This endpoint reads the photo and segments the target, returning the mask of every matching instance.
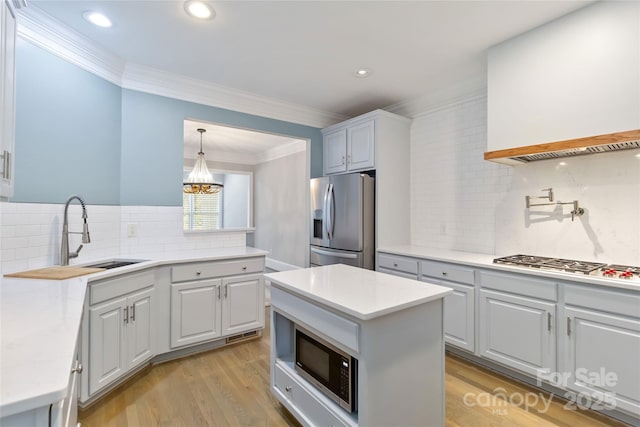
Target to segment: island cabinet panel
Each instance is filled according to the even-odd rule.
[[[318,334],[324,337],[329,341],[338,346],[354,353],[359,353],[359,325],[355,322],[335,314],[319,306],[290,294],[285,292],[278,288],[272,287],[271,291],[272,305],[274,299],[278,299],[278,307],[288,313],[291,318],[309,330]]]
[[[337,414],[330,410],[331,403],[326,397],[312,388],[306,387],[298,376],[289,365],[281,361],[275,364],[273,381],[275,389],[283,399],[287,401],[287,406],[294,409],[296,413],[302,420],[305,425],[344,427],[357,425],[344,414],[341,418],[339,413]],[[304,408],[304,412],[297,410],[297,408]]]

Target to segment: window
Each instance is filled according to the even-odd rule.
[[[221,228],[222,224],[222,216],[220,208],[222,204],[222,192],[214,194],[191,194],[183,193],[183,229],[196,231],[205,230],[217,230]]]

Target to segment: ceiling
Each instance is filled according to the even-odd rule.
[[[205,159],[208,163],[213,161],[246,164],[255,164],[306,149],[306,141],[289,137],[231,127],[199,121],[184,120],[184,159],[195,159],[200,149],[200,133],[196,130],[200,128],[205,129],[202,138],[202,145]]]
[[[485,82],[486,48],[586,5],[585,1],[239,1],[210,1],[216,11],[215,20],[199,21],[185,14],[182,1],[165,0],[151,1],[29,0],[29,8],[37,8],[114,54],[127,64],[138,65],[211,83],[241,92],[348,117],[410,101],[468,81]],[[115,23],[111,29],[95,28],[81,17],[86,10],[102,11]],[[372,74],[365,78],[354,77],[355,70],[362,67],[372,70]]]

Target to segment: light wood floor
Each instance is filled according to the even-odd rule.
[[[299,425],[271,394],[269,387],[269,324],[260,338],[158,365],[139,374],[91,407],[80,412],[79,419],[83,427],[102,426],[293,426]],[[514,403],[520,403],[519,396],[539,397],[541,392],[495,373],[475,366],[457,357],[448,354],[446,358],[446,426],[482,427],[487,426],[566,426],[577,427],[626,425],[590,411],[572,411],[564,409],[565,401],[555,400],[545,412],[541,398],[538,405],[527,410],[502,399],[493,399],[494,393],[503,394]],[[543,397],[548,400],[549,394],[544,392]]]

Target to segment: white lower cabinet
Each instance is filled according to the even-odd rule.
[[[471,352],[475,351],[475,291],[474,287],[445,281],[441,281],[439,284],[453,289],[453,293],[444,297],[444,334],[445,342]]]
[[[224,297],[222,307],[222,330],[224,335],[231,335],[252,329],[261,328],[264,324],[264,292],[263,279],[262,275],[250,275],[250,276],[226,278],[222,279],[222,285],[224,289]]]
[[[541,371],[552,372],[556,370],[556,337],[554,324],[556,304],[528,297],[512,295],[489,290],[481,289],[479,302],[480,308],[480,355],[489,359],[506,365],[528,374],[535,376]]]
[[[153,300],[154,289],[151,288],[96,305],[89,308],[90,323],[89,364],[89,393],[93,394],[112,383],[126,373],[152,357],[155,353],[155,328]]]
[[[640,416],[640,294],[619,291],[567,285],[564,332],[565,354],[566,363],[563,370],[567,379],[563,385],[577,393],[576,403],[596,405],[596,408],[615,409],[630,413],[636,417]]]
[[[171,348],[190,345],[263,327],[264,323],[264,295],[263,278],[261,274],[176,283],[171,285]]]
[[[171,284],[171,347],[173,348],[196,343],[220,337],[221,333],[221,279]]]

